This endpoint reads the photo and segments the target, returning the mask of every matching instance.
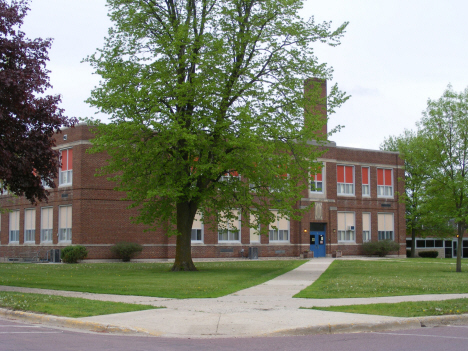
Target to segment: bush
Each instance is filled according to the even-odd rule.
[[[438,251],[422,251],[418,253],[419,257],[426,258],[437,258],[438,256]]]
[[[82,260],[83,259],[88,255],[88,251],[85,247],[80,245],[75,245],[77,246],[68,246],[62,249],[61,252],[61,258],[63,262],[68,263],[77,263],[78,260]]]
[[[371,256],[375,254],[376,252],[376,246],[377,242],[372,242],[372,241],[370,242],[366,242],[362,244],[363,253],[368,256]]]
[[[115,245],[111,247],[111,252],[120,259],[121,259],[125,262],[128,262],[133,258],[140,254],[143,249],[142,245],[138,244],[139,243],[124,242],[120,242]]]
[[[393,241],[389,240],[382,240],[384,241],[371,242],[367,242],[362,245],[363,250],[364,254],[370,256],[374,255],[378,255],[380,257],[385,257],[388,253],[397,251],[398,253],[400,245],[397,243]]]

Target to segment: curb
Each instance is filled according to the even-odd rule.
[[[421,323],[421,327],[432,327],[452,325],[468,325],[468,314],[463,314],[459,315],[453,315],[439,316],[417,317],[413,318],[416,319]]]
[[[284,330],[279,331],[269,334],[271,336],[304,336],[309,335],[351,333],[373,332],[392,331],[408,329],[414,329],[421,328],[421,324],[418,320],[406,319],[382,322],[376,323],[361,323],[339,324],[334,324],[320,325],[303,328]]]
[[[394,321],[390,321],[375,323],[360,323],[319,325],[303,328],[291,329],[287,330],[283,330],[263,335],[266,336],[301,336],[327,334],[352,333],[373,332],[395,331],[399,330],[416,329],[426,327],[435,327],[451,325],[468,325],[468,314],[464,314],[460,315],[436,316],[406,318]]]
[[[10,310],[8,309],[0,308],[0,316],[10,319],[18,319],[24,322],[37,323],[44,324],[52,327],[63,328],[78,330],[82,330],[99,333],[110,333],[130,335],[160,336],[162,334],[156,333],[152,333],[142,329],[136,328],[127,328],[109,324],[105,325],[100,323],[84,321],[71,318],[48,315],[44,315],[35,313]]]
[[[468,325],[468,314],[460,315],[436,316],[404,318],[398,320],[373,323],[359,323],[318,325],[302,328],[287,329],[264,334],[239,336],[214,335],[206,336],[207,338],[219,336],[220,337],[254,337],[297,336],[349,333],[378,332],[393,331],[452,325]],[[0,317],[4,317],[8,319],[16,319],[26,322],[47,325],[51,327],[72,329],[98,333],[107,333],[128,335],[135,336],[163,336],[163,333],[156,333],[140,328],[128,328],[115,325],[84,321],[72,318],[38,314],[29,312],[17,311],[0,308]],[[179,338],[185,338],[188,336],[180,335]]]

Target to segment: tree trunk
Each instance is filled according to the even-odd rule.
[[[412,230],[412,235],[411,252],[410,257],[413,258],[417,257],[416,256],[416,231],[413,227]]]
[[[197,270],[192,260],[191,253],[191,230],[197,207],[193,202],[182,202],[176,204],[177,212],[177,230],[179,233],[177,236],[175,261],[171,270],[174,271],[198,271]]]
[[[461,262],[463,246],[462,247],[463,241],[463,236],[464,226],[460,223],[458,223],[458,236],[457,253],[456,272],[462,272],[461,267]]]

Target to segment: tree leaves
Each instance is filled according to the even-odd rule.
[[[32,40],[25,38],[24,33],[19,30],[28,9],[26,1],[10,1],[0,0],[0,186],[0,191],[7,188],[12,194],[23,195],[33,203],[46,200],[48,193],[42,185],[41,180],[45,181],[49,187],[54,187],[53,180],[57,174],[59,165],[58,152],[51,149],[55,145],[55,141],[52,137],[54,133],[58,132],[61,126],[72,126],[77,119],[68,120],[63,114],[63,110],[58,107],[60,100],[59,96],[42,95],[50,87],[48,73],[45,67],[48,59],[47,52],[51,45],[51,39],[36,39]]]

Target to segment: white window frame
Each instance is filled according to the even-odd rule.
[[[270,210],[275,216],[275,221],[269,224],[269,243],[290,243],[290,220],[285,218],[278,215],[278,210],[274,210]],[[281,221],[287,221],[287,228],[281,227]],[[287,237],[285,240],[285,236]],[[275,228],[272,227],[277,227]]]
[[[366,184],[362,183],[362,196],[365,197],[370,197],[371,181],[370,176],[370,167],[368,166],[365,166],[361,167],[361,183],[362,181],[362,176],[365,170],[367,169],[368,183],[369,184]]]
[[[18,244],[19,244],[19,237],[20,217],[20,210],[12,210],[9,214],[9,243]]]
[[[58,242],[61,243],[70,243],[72,242],[72,205],[65,205],[63,206],[59,206],[59,221],[58,238]],[[66,208],[68,212],[69,210],[71,213],[70,212],[70,217],[68,220],[68,214],[66,215],[62,215],[62,211]],[[64,223],[63,219],[65,217],[66,221],[71,223]]]
[[[68,186],[72,185],[73,181],[73,160],[74,156],[72,151],[72,161],[70,166],[69,161],[69,150],[74,150],[71,148],[67,148],[65,149],[61,149],[60,152],[61,162],[62,160],[62,154],[65,150],[67,153],[67,170],[63,171],[62,172],[62,167],[60,167],[59,172],[59,186]]]
[[[338,166],[342,166],[345,167],[344,170],[344,179],[345,183],[339,183],[337,178],[337,195],[342,196],[354,196],[355,194],[355,169],[354,165],[338,164],[337,165],[337,177],[338,175]],[[352,183],[346,183],[346,171],[346,167],[352,167],[352,171],[353,181]]]
[[[24,243],[35,243],[35,239],[36,219],[36,210],[34,209],[29,208],[24,210]]]
[[[241,210],[234,210],[236,213],[237,211],[238,219],[234,219],[228,220],[228,222],[222,224],[221,228],[218,223],[218,243],[237,243],[241,241]],[[227,239],[221,239],[221,236],[225,236],[223,235],[227,235]],[[219,215],[224,218],[223,214]],[[237,224],[237,228],[233,226]],[[237,239],[235,238],[237,235]]]
[[[204,225],[202,221],[202,217],[201,213],[197,212],[194,218],[191,231],[191,242],[194,243],[203,243],[204,241]],[[200,234],[200,239],[198,239],[198,234]],[[194,239],[194,238],[194,233],[196,237],[196,239]]]
[[[309,191],[310,194],[324,194],[325,180],[325,176],[324,169],[325,171],[325,166],[326,165],[322,164],[321,173],[322,179],[321,181],[317,181],[315,178],[316,174],[310,174],[310,178]],[[320,190],[317,190],[319,188],[318,185],[320,182],[321,184]],[[313,186],[316,190],[313,190],[312,191]],[[314,179],[311,178],[314,177]]]
[[[377,168],[377,197],[382,198],[392,198],[394,197],[393,188],[394,181],[393,180],[393,173],[394,173],[392,168]],[[391,183],[392,185],[379,185],[378,182],[378,174],[379,170],[383,170],[383,183],[385,184],[385,176],[386,170],[390,170],[391,172]]]
[[[337,238],[338,242],[349,243],[355,243],[356,241],[356,229],[355,225],[356,223],[355,212],[349,211],[341,211],[337,212]],[[343,222],[344,224],[344,228],[340,228],[339,217],[341,213],[344,217]],[[352,214],[353,218],[352,223],[347,223],[346,217],[347,219],[347,214]],[[354,227],[354,230],[349,228]]]
[[[379,241],[384,240],[390,240],[394,241],[395,237],[394,220],[394,214],[392,213],[378,213],[378,239]],[[387,230],[390,229],[389,223],[387,221],[390,217],[391,215],[391,229],[393,230]],[[380,219],[383,219],[383,223],[381,223]]]
[[[371,213],[369,212],[363,212],[362,215],[362,229],[363,227],[362,236],[362,241],[365,242],[370,242],[372,237],[371,222],[372,224]],[[367,226],[369,230],[365,230],[366,226],[365,223],[365,216],[368,216],[368,221]]]
[[[53,207],[45,207],[41,208],[41,243],[51,243],[53,240]],[[51,218],[45,218],[44,212],[46,211],[51,211]]]

